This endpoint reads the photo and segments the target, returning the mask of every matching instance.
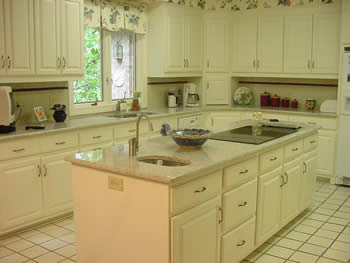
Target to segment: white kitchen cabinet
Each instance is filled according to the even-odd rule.
[[[34,49],[34,21],[33,0],[4,0],[5,28],[5,40],[6,62],[5,64],[7,75],[26,75],[35,73]]]
[[[272,73],[277,73],[282,72],[283,68],[283,46],[284,40],[283,36],[284,28],[284,16],[276,16],[270,15],[268,16],[259,16],[258,21],[258,39],[256,68],[257,72]]]
[[[205,119],[204,121],[205,116],[203,115],[195,115],[191,116],[181,117],[177,119],[177,125],[178,129],[195,128],[204,128],[205,124],[204,126]]]
[[[339,25],[340,27],[339,18],[339,14],[315,14],[314,17],[313,49],[312,73],[329,74],[338,74],[339,58]]]
[[[300,183],[303,171],[303,158],[298,158],[294,160],[285,164],[284,167],[284,171],[283,178],[284,180],[282,188],[281,211],[281,226],[283,226],[290,222],[299,212],[299,205],[300,191],[301,187]]]
[[[80,75],[84,73],[84,67],[83,24],[83,2],[80,0],[61,0],[61,53],[62,59],[61,63],[62,73],[68,75]]]
[[[300,196],[300,211],[301,211],[311,206],[312,200],[313,195],[315,191],[316,179],[316,171],[317,163],[318,149],[315,150],[311,152],[309,152],[303,156],[304,160],[303,165],[303,172],[301,182],[301,190],[302,192]]]
[[[29,158],[27,159],[21,159],[13,161],[3,162],[0,166],[0,183],[1,187],[0,196],[0,227],[1,231],[4,229],[24,225],[29,222],[38,219],[42,216],[42,188],[40,168],[40,158]]]
[[[207,105],[225,105],[229,104],[229,100],[230,96],[229,97],[230,89],[230,78],[228,75],[222,74],[207,74],[206,76],[206,80],[205,101]]]
[[[348,26],[350,23],[350,1],[346,0],[342,0],[342,5],[341,12],[342,12],[341,16],[342,22],[342,26],[341,24],[342,31],[341,35],[342,43],[350,44],[350,31],[348,27]]]
[[[257,16],[253,15],[235,15],[233,18],[231,28],[231,39],[232,65],[232,72],[255,72],[256,70],[257,41]]]
[[[277,232],[280,227],[281,205],[283,178],[282,176],[283,172],[282,166],[259,177],[258,188],[257,220],[256,237],[256,245],[260,245]]]
[[[46,156],[41,158],[42,170],[43,187],[44,203],[44,207],[45,215],[49,216],[66,211],[69,212],[72,210],[72,163],[64,161],[64,157],[72,155],[78,151],[71,151],[69,152],[59,153]]]
[[[335,151],[336,133],[335,131],[319,130],[319,151],[317,169],[317,174],[324,176],[329,177],[333,176],[334,172]]]
[[[210,122],[209,126],[211,130],[216,131],[222,131],[232,129],[236,124],[236,122],[241,120],[241,116],[239,112],[220,112],[216,113],[211,113],[210,116]]]
[[[187,62],[186,71],[193,72],[202,72],[203,54],[202,56],[203,48],[203,26],[202,11],[198,9],[185,9],[185,59]]]
[[[6,74],[5,73],[6,56],[5,49],[5,31],[4,12],[4,0],[0,0],[0,75]]]
[[[171,221],[171,235],[173,239],[171,243],[172,257],[172,263],[191,263],[195,262],[208,263],[219,263],[220,255],[220,229],[221,227],[220,222],[221,214],[220,210],[221,198],[217,197],[179,215],[172,218]]]
[[[35,28],[36,66],[38,74],[43,74],[55,75],[60,73],[61,65],[61,54],[60,49],[61,45],[61,39],[60,26],[61,24],[60,7],[61,0],[35,0],[34,4],[35,18]]]
[[[205,72],[226,72],[228,71],[229,53],[228,49],[229,39],[229,25],[228,20],[226,16],[210,15],[208,14],[205,18],[205,61]]]
[[[289,16],[285,16],[284,37],[284,72],[291,73],[307,73],[311,72],[312,50],[312,38],[313,26],[312,15],[291,15]]]

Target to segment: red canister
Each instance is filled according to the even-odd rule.
[[[286,96],[285,98],[283,98],[281,102],[281,106],[287,108],[289,107],[290,101]]]
[[[294,108],[298,108],[298,101],[295,99],[294,99],[291,104],[291,107]]]
[[[265,92],[260,95],[260,98],[261,106],[271,106],[271,94],[265,91]]]
[[[276,96],[272,96],[271,101],[271,106],[274,107],[280,107],[280,103],[281,99],[280,101],[280,96],[274,95]]]

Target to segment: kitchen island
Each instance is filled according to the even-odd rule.
[[[315,169],[317,158],[318,126],[301,124],[301,128],[296,133],[279,138],[260,145],[255,145],[209,140],[199,151],[183,151],[168,137],[159,137],[142,142],[137,157],[130,157],[128,153],[128,145],[120,145],[110,148],[76,154],[65,159],[73,163],[73,194],[77,241],[78,262],[90,263],[105,262],[132,263],[136,262],[169,263],[227,263],[238,262],[243,259],[303,211],[310,206],[315,182]],[[164,166],[142,162],[140,158],[159,158],[163,156],[172,161],[188,164],[183,166]],[[237,122],[237,127],[248,125],[249,121]]]

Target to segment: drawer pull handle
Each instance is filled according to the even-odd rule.
[[[308,122],[308,124],[317,124],[314,122]]]
[[[244,241],[243,239],[240,244],[239,242],[236,246],[240,247],[241,246],[245,245],[246,243],[245,239]]]
[[[194,191],[195,193],[199,193],[203,192],[208,188],[205,187],[203,187]]]
[[[133,130],[129,130],[129,132],[136,132],[136,129],[131,129]]]
[[[98,139],[102,137],[103,136],[94,136],[91,138],[96,139]]]
[[[280,188],[282,188],[285,184],[285,182],[283,174],[281,175],[282,183],[280,184]]]
[[[274,158],[270,158],[270,161],[274,161],[278,159],[277,157],[272,157]]]
[[[313,140],[308,143],[313,144],[317,141]]]
[[[237,206],[242,207],[243,207],[247,205],[248,203],[245,201]]]
[[[292,151],[294,151],[294,152],[299,150],[299,148],[293,148]]]
[[[16,149],[12,151],[16,153],[18,152],[21,152],[25,150],[26,149],[22,148],[20,149]]]
[[[194,123],[195,121],[196,120],[191,120],[190,123]]]
[[[67,143],[64,141],[62,142],[56,142],[56,145],[63,145]]]
[[[286,176],[286,180],[284,184],[287,184],[289,180],[289,177],[286,171],[284,174]]]
[[[102,150],[102,148],[94,148],[96,149],[92,149],[92,151]]]
[[[247,169],[245,170],[240,172],[240,174],[244,174],[248,173],[249,170]]]

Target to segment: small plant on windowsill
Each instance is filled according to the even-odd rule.
[[[54,106],[50,109],[53,110],[54,110],[53,118],[54,118],[56,122],[63,122],[65,121],[67,117],[66,110],[66,105],[62,104],[54,104]]]

